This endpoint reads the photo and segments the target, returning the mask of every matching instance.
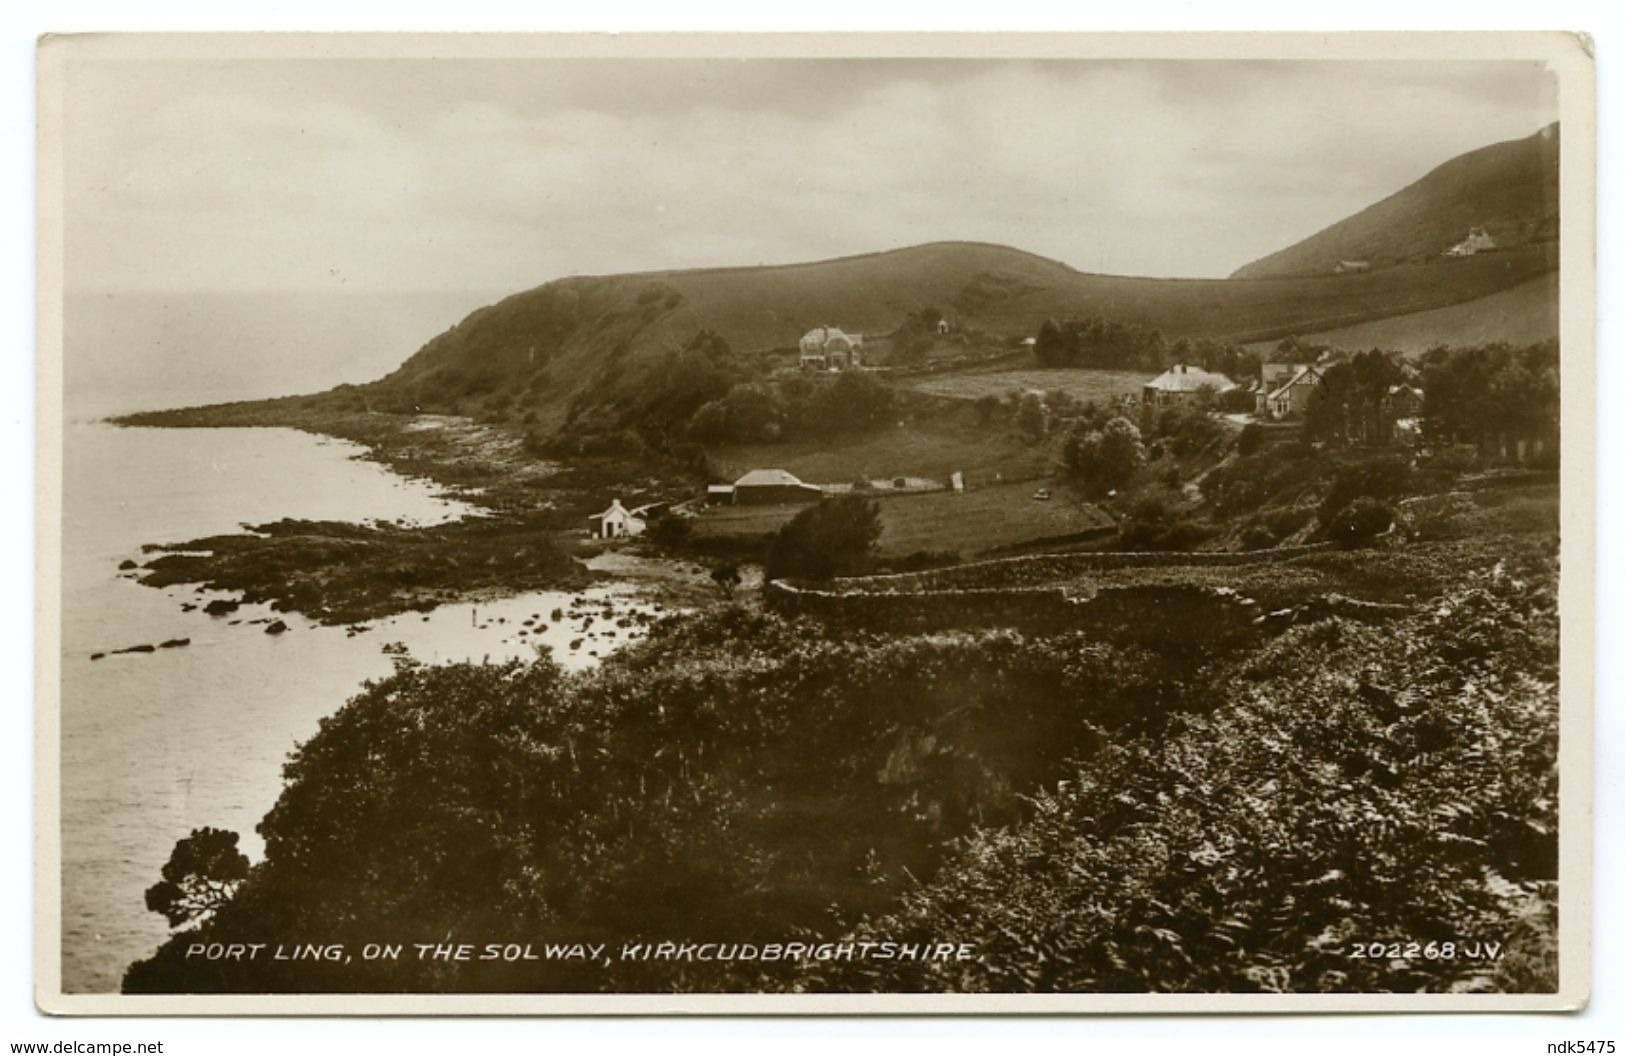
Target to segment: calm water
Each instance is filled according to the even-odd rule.
[[[615,639],[585,634],[577,621],[548,619],[571,595],[542,593],[378,621],[356,637],[282,613],[292,632],[276,638],[249,621],[270,613],[249,605],[226,618],[210,618],[200,608],[211,596],[186,586],[163,591],[141,586],[116,569],[145,543],[180,541],[285,517],[434,522],[463,516],[467,509],[435,497],[431,489],[354,458],[357,447],[287,430],[151,430],[71,423],[66,429],[63,546],[62,734],[63,984],[67,991],[113,991],[129,961],[146,955],[168,934],[163,918],[144,910],[143,896],[178,839],[204,824],[238,831],[251,859],[262,851],[253,826],[277,797],[284,756],[366,680],[391,671],[381,646],[400,641],[423,661],[531,656],[541,643],[569,667],[588,664],[637,632],[622,628]],[[189,647],[89,660],[90,653],[190,637]],[[604,586],[583,594],[623,612],[642,607],[622,588]],[[521,621],[539,613],[542,633],[520,637]],[[567,643],[584,636],[587,642],[572,652]]]

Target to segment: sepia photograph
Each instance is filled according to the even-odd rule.
[[[1591,51],[1576,34],[866,35],[108,35],[40,41],[36,997],[55,1013],[1339,1011],[1575,1009],[1590,996],[1595,103]]]

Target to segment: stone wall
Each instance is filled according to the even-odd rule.
[[[1256,602],[1230,589],[1176,584],[1103,588],[1087,596],[1074,596],[1059,587],[948,590],[864,593],[822,590],[776,581],[764,585],[764,598],[769,608],[788,616],[809,616],[850,626],[912,632],[986,626],[997,626],[1048,634],[1073,630],[1087,631],[1099,639],[1157,647],[1209,645],[1263,633],[1262,611]]]
[[[936,570],[836,579],[829,586],[830,592],[871,594],[959,589],[1001,589],[1048,584],[1065,577],[1122,568],[1243,567],[1270,564],[1327,549],[1330,544],[1320,543],[1248,552],[1092,552],[1020,556],[969,563]]]

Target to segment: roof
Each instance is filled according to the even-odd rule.
[[[1164,392],[1195,392],[1206,386],[1217,392],[1225,392],[1237,387],[1235,383],[1222,374],[1209,372],[1197,367],[1177,364],[1150,382],[1144,387]]]
[[[845,333],[837,327],[819,327],[808,331],[800,340],[800,347],[803,352],[818,353],[832,350],[843,351],[852,349],[857,343],[852,336]]]
[[[805,483],[783,469],[756,469],[747,473],[736,481],[734,487],[773,486],[785,486],[814,487]]]
[[[1304,366],[1294,374],[1292,378],[1282,384],[1268,395],[1268,399],[1274,399],[1282,395],[1310,375],[1320,376],[1313,366]]]
[[[711,484],[707,486],[707,493],[720,494],[731,493],[734,489],[734,485],[730,484]]]

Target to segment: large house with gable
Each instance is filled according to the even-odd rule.
[[[862,334],[848,334],[836,327],[824,326],[809,331],[799,340],[799,366],[804,370],[846,370],[861,367]]]

